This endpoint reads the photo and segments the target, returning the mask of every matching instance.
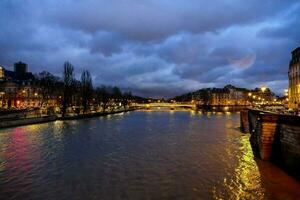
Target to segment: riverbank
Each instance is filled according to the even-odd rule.
[[[113,114],[117,114],[119,113],[133,111],[137,109],[134,108],[128,108],[130,109],[114,110],[116,111],[105,112],[93,113],[83,114],[72,116],[58,117],[58,120],[73,120],[89,118],[105,116]]]
[[[49,116],[40,117],[22,118],[14,119],[2,121],[0,123],[0,128],[7,128],[21,126],[35,124],[50,122],[57,120],[57,116],[56,115],[53,115]]]
[[[300,175],[299,171],[300,165],[300,116],[278,114],[269,112],[265,112],[260,110],[255,110],[247,109],[249,110],[242,111],[240,117],[241,127],[242,131],[250,133],[250,141],[252,148],[253,152],[256,157],[266,161],[270,161],[274,163],[280,167],[285,171],[300,181]]]
[[[6,120],[0,122],[0,129],[4,128],[8,128],[22,126],[34,124],[44,123],[51,122],[58,120],[75,120],[89,118],[105,116],[113,114],[117,114],[119,113],[132,111],[137,110],[134,108],[128,108],[130,109],[125,109],[112,111],[108,112],[103,112],[95,113],[83,114],[72,116],[67,116],[63,117],[55,115],[47,116],[36,117],[24,118],[17,118]]]

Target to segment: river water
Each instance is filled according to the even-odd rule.
[[[300,195],[299,183],[271,164],[255,160],[253,156],[249,142],[249,136],[240,133],[238,129],[239,123],[239,115],[235,113],[155,112],[147,112],[137,111],[104,117],[72,121],[59,121],[48,123],[0,130],[0,199],[297,199]]]

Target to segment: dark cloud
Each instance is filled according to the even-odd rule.
[[[115,33],[113,33],[101,31],[94,34],[92,39],[91,39],[89,44],[91,49],[91,53],[101,53],[105,55],[106,56],[110,56],[114,53],[119,53],[122,51],[122,47],[125,42],[125,41],[122,37],[122,36]]]
[[[57,75],[61,74],[63,61],[68,60],[74,64],[78,76],[83,69],[89,69],[92,73],[95,84],[118,85],[125,89],[130,89],[137,94],[147,96],[171,96],[203,87],[223,86],[229,83],[244,87],[255,87],[266,84],[280,94],[287,85],[287,73],[291,50],[300,45],[300,26],[299,22],[300,4],[295,0],[288,1],[274,0],[245,2],[241,0],[219,0],[215,1],[181,0],[143,0],[88,0],[84,1],[68,0],[62,1],[54,0],[41,3],[34,0],[1,0],[0,5],[0,64],[10,69],[15,61],[21,60],[27,62],[33,72],[47,70]]]

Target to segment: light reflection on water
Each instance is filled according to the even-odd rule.
[[[299,184],[272,165],[254,160],[249,141],[248,135],[243,135],[238,131],[239,117],[236,113],[217,113],[185,112],[136,112],[91,119],[74,121],[58,121],[50,123],[0,130],[0,199],[72,199],[76,198],[105,199],[212,199],[292,199],[299,195]]]

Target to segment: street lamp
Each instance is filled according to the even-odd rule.
[[[248,92],[248,96],[252,96],[252,95],[251,91],[249,94]]]
[[[264,92],[266,91],[267,87],[263,86],[262,88],[261,86],[261,91]]]

